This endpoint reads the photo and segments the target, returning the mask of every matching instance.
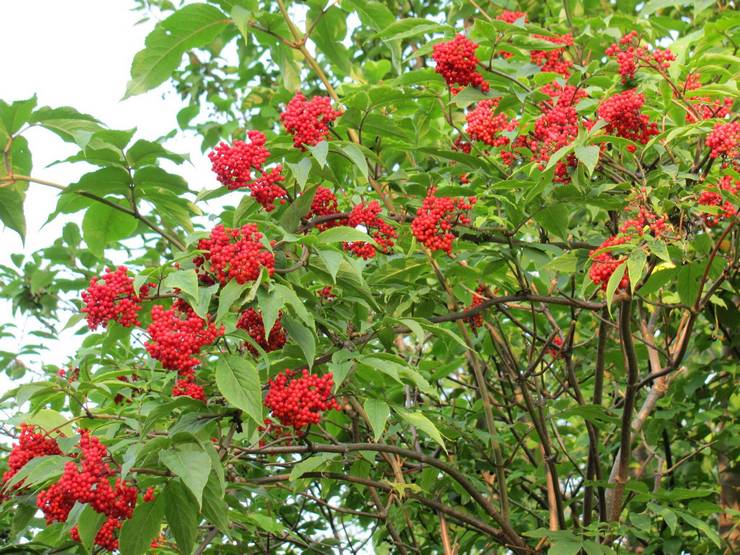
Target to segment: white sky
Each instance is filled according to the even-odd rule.
[[[179,98],[162,87],[143,95],[121,101],[129,77],[130,63],[135,53],[142,48],[152,23],[135,26],[142,14],[129,11],[134,2],[125,0],[0,0],[0,50],[3,54],[0,77],[0,99],[11,101],[38,95],[39,105],[59,106],[70,105],[82,112],[91,114],[113,129],[139,128],[136,138],[156,139],[177,126],[175,116],[183,106]],[[42,230],[41,226],[56,205],[57,195],[53,189],[31,184],[26,202],[27,236],[25,248],[16,233],[0,226],[0,264],[10,264],[9,255],[18,252],[30,253],[53,242],[60,234],[63,221],[58,221]],[[91,168],[83,164],[69,164],[47,167],[52,162],[70,155],[75,150],[44,129],[35,129],[27,134],[34,161],[32,175],[64,184],[74,182]],[[198,137],[181,135],[166,144],[171,150],[189,155],[193,164],[180,166],[176,172],[188,179],[194,189],[215,185],[207,159],[200,152]],[[30,328],[24,317],[16,317],[11,313],[9,303],[0,302],[0,323],[15,322],[20,336],[14,341],[0,339],[0,350],[14,351]],[[74,352],[79,340],[71,341],[69,335],[53,345],[43,362],[59,364]],[[0,392],[8,386],[6,376],[0,376]]]

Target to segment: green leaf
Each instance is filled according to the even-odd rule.
[[[152,502],[139,503],[135,509],[131,518],[124,521],[119,537],[119,545],[120,555],[142,555],[149,552],[151,542],[159,535],[164,509],[164,496],[160,495]]]
[[[610,313],[614,295],[627,269],[626,264],[620,264],[615,270],[611,276],[607,284],[606,293],[607,306],[608,306]]]
[[[18,233],[22,240],[25,240],[26,226],[26,222],[24,212],[24,194],[9,187],[2,187],[0,190],[0,221],[7,227]]]
[[[377,442],[382,435],[387,421],[390,415],[390,409],[387,403],[381,400],[368,398],[364,403],[364,408],[370,422],[374,435],[374,441]]]
[[[188,50],[205,46],[216,38],[230,22],[225,14],[213,6],[198,3],[187,5],[160,22],[146,38],[145,48],[135,55],[131,70],[131,80],[128,84],[124,98],[143,93],[163,83],[179,66],[183,55]]]
[[[387,26],[376,36],[387,41],[396,40],[412,37],[426,33],[431,33],[444,32],[448,27],[427,19],[419,18],[401,18]]]
[[[707,522],[682,511],[675,510],[676,514],[682,518],[685,522],[704,533],[718,548],[721,548],[722,544],[721,540],[718,534]]]
[[[322,454],[315,455],[304,460],[294,466],[290,474],[289,479],[293,481],[301,477],[304,473],[313,471],[320,467],[329,461],[337,457],[337,453],[320,453]]]
[[[325,167],[329,148],[328,141],[322,141],[316,145],[307,147],[312,156],[315,158],[321,168]]]
[[[582,543],[578,542],[556,541],[551,546],[548,551],[548,555],[577,555],[582,547]]]
[[[190,297],[191,301],[195,301],[199,298],[198,287],[198,278],[195,269],[189,269],[176,271],[168,275],[163,281],[163,286],[172,289],[178,289],[184,294]]]
[[[137,229],[137,220],[130,215],[106,205],[97,203],[88,208],[83,219],[82,226],[83,237],[91,252],[97,256],[102,257],[106,246],[111,243],[128,237]]]
[[[248,288],[249,284],[240,284],[235,280],[230,280],[225,286],[221,288],[218,301],[218,307],[215,319],[216,324],[220,323],[234,304]]]
[[[262,398],[259,374],[252,362],[242,357],[230,355],[226,355],[218,361],[215,372],[216,384],[219,390],[227,401],[232,405],[242,410],[259,425],[263,425],[262,408]]]
[[[10,104],[0,100],[0,128],[4,131],[7,136],[13,135],[20,130],[23,125],[29,121],[37,102],[37,98],[35,94],[30,98],[25,100],[15,101]]]
[[[336,278],[340,268],[344,259],[342,254],[339,252],[331,250],[318,250],[319,257],[323,262],[332,278],[333,282],[336,283]]]
[[[627,261],[628,276],[629,276],[631,290],[633,291],[639,282],[647,261],[647,257],[642,249],[640,247],[631,253]]]
[[[426,417],[422,412],[411,412],[400,408],[394,407],[394,411],[404,420],[409,424],[419,429],[427,434],[447,452],[443,437],[433,422]]]
[[[196,500],[186,486],[179,480],[170,480],[160,496],[163,498],[165,518],[174,537],[180,553],[189,554],[193,551],[198,531],[198,523],[199,507]]]
[[[3,485],[3,491],[10,491],[13,487],[22,482],[22,488],[35,486],[44,483],[49,480],[57,478],[63,474],[65,464],[73,459],[59,455],[49,455],[35,458],[26,463],[10,480]]]
[[[228,506],[222,497],[224,493],[220,485],[218,477],[213,471],[209,476],[208,481],[204,490],[202,508],[202,514],[224,534],[229,534],[229,529]]]
[[[341,146],[342,151],[346,154],[357,167],[365,178],[368,178],[368,166],[366,158],[361,149],[356,145],[352,143],[347,143]]]
[[[81,543],[86,552],[91,553],[96,535],[106,518],[104,514],[96,512],[89,504],[85,506],[77,522],[78,530]]]
[[[696,262],[682,267],[678,270],[677,292],[682,303],[688,306],[693,306],[698,295],[700,282],[705,266],[703,263]]]
[[[366,233],[354,228],[345,226],[338,226],[325,230],[318,235],[318,239],[320,243],[328,244],[347,241],[347,242],[360,241],[371,242],[369,243],[375,244],[372,238]]]
[[[288,315],[284,315],[281,321],[289,336],[296,341],[304,354],[306,362],[309,368],[313,367],[316,351],[316,341],[313,332],[307,327],[297,320]]]
[[[71,184],[67,187],[66,192],[87,192],[102,196],[109,194],[127,195],[129,193],[131,180],[130,176],[126,170],[117,166],[110,166],[85,174],[75,183]]]
[[[301,190],[305,188],[312,166],[310,158],[302,158],[301,161],[295,164],[288,162],[287,165],[289,167]]]
[[[201,505],[202,493],[207,481],[211,468],[211,458],[200,444],[192,442],[178,444],[174,447],[166,450],[159,454],[160,461],[174,474],[179,477],[196,498],[199,507]]]
[[[590,145],[588,146],[577,146],[574,151],[576,158],[585,165],[588,171],[588,175],[591,176],[599,160],[600,148],[595,145]]]

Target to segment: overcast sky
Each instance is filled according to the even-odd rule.
[[[130,63],[135,53],[142,48],[152,23],[135,26],[142,14],[129,11],[134,2],[123,0],[0,0],[0,51],[3,55],[0,83],[0,99],[7,101],[25,99],[37,93],[40,105],[58,106],[69,105],[94,116],[113,129],[138,129],[137,138],[155,139],[176,127],[176,114],[183,106],[179,98],[162,87],[143,95],[121,101],[129,77]],[[43,222],[56,205],[57,197],[55,190],[38,185],[31,185],[26,202],[26,213],[28,229],[25,248],[15,232],[0,227],[0,264],[10,264],[9,254],[19,252],[30,253],[51,243],[59,234],[63,221],[40,229]],[[74,150],[46,130],[35,129],[27,134],[33,156],[33,175],[63,184],[74,182],[91,167],[84,164],[69,164],[47,167],[51,162],[68,156]],[[206,158],[201,154],[197,137],[179,137],[166,144],[172,150],[189,155],[193,163],[177,169],[195,189],[214,185]],[[60,364],[73,354],[77,342],[66,339],[56,343],[44,362]],[[0,350],[14,351],[29,328],[23,317],[14,320],[19,329],[17,341],[0,340]],[[0,324],[14,321],[9,304],[0,302]],[[0,378],[0,391],[8,383]]]

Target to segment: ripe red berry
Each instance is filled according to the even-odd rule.
[[[734,158],[738,156],[738,151],[737,146],[740,139],[740,120],[727,123],[717,123],[707,137],[706,142],[707,147],[711,149],[710,155],[713,159],[721,156],[725,156],[729,158]]]
[[[597,110],[598,116],[607,122],[606,131],[611,134],[626,138],[645,145],[651,137],[658,134],[658,129],[656,124],[649,121],[648,116],[640,112],[645,100],[643,95],[633,88],[622,93],[614,95],[603,102]]]
[[[433,58],[436,63],[435,71],[443,77],[454,95],[466,86],[476,87],[485,92],[491,87],[477,70],[479,62],[475,54],[478,44],[460,34],[451,40],[433,45]]]
[[[7,460],[8,470],[3,473],[2,480],[2,485],[6,484],[23,466],[33,459],[39,457],[49,455],[61,455],[62,453],[55,439],[40,431],[35,431],[39,428],[33,425],[21,424],[20,428],[21,430],[18,440],[13,446]],[[15,485],[14,490],[22,488],[23,481]]]
[[[126,327],[139,326],[138,314],[141,309],[142,297],[134,293],[133,279],[128,276],[128,272],[126,266],[120,266],[114,271],[108,270],[100,279],[96,276],[91,279],[88,289],[80,294],[85,305],[80,312],[87,315],[88,328],[95,330],[99,326],[106,327],[109,321],[113,320]],[[140,294],[145,297],[149,288],[149,284],[142,286]]]
[[[436,188],[431,187],[411,224],[412,231],[417,240],[431,250],[441,250],[450,255],[452,250],[452,243],[456,236],[453,232],[454,226],[459,224],[466,225],[471,222],[466,212],[471,210],[477,199],[473,197],[463,198],[435,197]]]
[[[615,257],[612,250],[608,250],[609,248],[626,243],[630,240],[630,236],[616,235],[604,241],[598,248],[591,251],[590,256],[592,263],[591,267],[589,271],[589,276],[593,283],[600,286],[602,290],[606,290],[609,280],[614,272],[623,264],[627,261],[625,256]],[[626,289],[629,284],[629,279],[626,271],[618,285],[618,289]]]
[[[313,198],[310,211],[306,215],[307,220],[317,217],[334,215],[339,213],[337,198],[335,194],[329,189],[319,185]],[[321,231],[334,227],[345,225],[347,224],[347,218],[337,217],[337,218],[316,224],[316,228]]]
[[[232,145],[221,142],[208,156],[212,163],[212,169],[220,182],[230,190],[248,188],[256,201],[268,211],[274,210],[274,200],[283,199],[288,193],[279,185],[284,179],[281,165],[277,165],[268,170],[263,167],[271,153],[265,148],[266,139],[265,135],[258,131],[248,131],[249,143],[239,140],[234,141]]]
[[[531,50],[530,57],[532,63],[540,67],[541,71],[558,73],[567,78],[570,76],[570,72],[573,62],[565,57],[566,48],[558,48],[547,50]],[[541,39],[556,44],[561,44],[565,46],[572,46],[574,42],[571,34],[553,37],[535,34],[534,38]]]
[[[381,208],[379,202],[374,200],[368,203],[361,203],[353,207],[347,222],[348,227],[363,228],[377,243],[377,248],[368,242],[359,241],[349,242],[344,242],[343,247],[346,251],[364,259],[368,259],[374,257],[377,251],[388,254],[392,251],[397,234],[394,228],[380,217]]]
[[[263,267],[267,269],[269,275],[272,276],[274,269],[274,255],[260,242],[263,236],[255,224],[247,224],[239,228],[228,228],[222,225],[217,225],[211,232],[210,237],[199,241],[198,248],[205,252],[193,260],[197,268],[201,270],[201,280],[208,282],[211,276],[223,285],[233,278],[240,284],[256,280],[259,276]]]
[[[657,48],[650,51],[645,47],[640,46],[640,40],[637,31],[633,31],[622,37],[618,43],[614,43],[606,50],[606,54],[611,57],[615,58],[619,66],[619,71],[624,83],[631,79],[634,79],[636,71],[640,67],[646,67],[661,71],[668,68],[671,62],[675,60],[675,56],[670,50]]]
[[[474,109],[470,110],[466,116],[467,125],[466,131],[471,138],[485,143],[494,147],[501,147],[509,144],[510,139],[502,134],[503,132],[513,131],[517,126],[517,121],[502,113],[494,113],[501,99],[502,98],[496,97],[478,102]]]
[[[299,374],[287,369],[269,382],[264,404],[283,425],[299,430],[320,421],[322,413],[331,409],[340,410],[340,406],[332,396],[333,380],[333,373],[328,373],[321,377],[310,373],[305,369]]]
[[[473,294],[471,305],[465,308],[467,310],[472,309],[483,304],[487,297],[485,296],[486,288],[484,285],[480,285]],[[465,319],[470,326],[473,331],[475,331],[484,325],[484,317],[482,313],[478,313]]]
[[[287,105],[285,111],[280,114],[280,119],[286,129],[293,137],[294,147],[305,150],[305,145],[314,146],[324,140],[330,134],[329,125],[339,117],[344,112],[332,110],[330,97],[315,96],[308,100],[301,92],[297,92]]]
[[[262,313],[252,308],[250,308],[242,313],[237,323],[237,328],[244,330],[265,352],[271,352],[280,349],[285,345],[287,337],[280,320],[283,312],[279,312],[278,317],[270,331],[268,339],[265,336],[265,332]],[[260,353],[249,341],[244,343],[249,352],[256,356]]]

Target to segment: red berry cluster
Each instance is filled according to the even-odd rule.
[[[286,129],[293,137],[293,142],[295,147],[305,151],[305,145],[314,146],[324,140],[329,134],[329,124],[341,116],[343,112],[332,110],[330,97],[315,96],[308,100],[301,92],[297,92],[287,105],[285,111],[280,114],[280,119]]]
[[[645,100],[644,95],[637,93],[635,89],[631,89],[606,99],[597,110],[598,116],[607,122],[606,129],[608,133],[623,137],[645,145],[651,137],[658,134],[657,124],[650,122],[648,116],[640,112]]]
[[[312,201],[311,208],[306,217],[310,219],[316,217],[329,216],[334,215],[339,213],[337,198],[335,194],[329,189],[323,186],[319,186]],[[336,226],[346,225],[346,218],[338,217],[327,221],[319,223],[315,227],[322,231]]]
[[[531,50],[530,57],[532,63],[540,67],[541,71],[558,73],[566,78],[570,76],[570,72],[573,62],[565,57],[566,48],[558,48],[547,50]],[[548,41],[555,44],[563,44],[565,47],[574,45],[572,34],[550,37],[536,34],[532,37]]]
[[[168,311],[158,304],[152,308],[152,322],[147,330],[150,336],[150,340],[146,342],[145,346],[149,354],[160,362],[165,369],[178,371],[181,375],[192,373],[193,369],[202,361],[196,357],[202,348],[212,343],[225,332],[223,326],[218,328],[211,322],[207,322],[198,316],[191,308],[183,303],[179,303]]]
[[[561,353],[561,348],[563,344],[563,340],[560,336],[556,335],[551,341],[551,345],[546,351],[546,353],[555,359],[559,358]]]
[[[527,13],[523,12],[505,10],[496,17],[497,20],[512,24],[521,19],[525,23],[529,22],[528,21]]]
[[[466,212],[472,209],[477,199],[473,197],[463,198],[439,197],[435,196],[436,188],[431,187],[411,224],[412,231],[417,240],[433,251],[441,250],[450,255],[452,250],[452,243],[456,236],[452,231],[453,227],[459,224],[466,225],[471,222]]]
[[[496,97],[478,102],[475,108],[469,111],[466,117],[467,124],[466,131],[471,138],[485,143],[494,147],[501,147],[509,144],[510,139],[501,134],[506,131],[513,131],[517,126],[517,121],[502,113],[494,113],[500,102],[500,97]]]
[[[198,269],[205,269],[215,276],[216,281],[224,285],[233,278],[240,284],[256,280],[259,276],[262,268],[266,267],[271,277],[274,271],[274,255],[259,241],[263,236],[255,224],[247,224],[239,228],[228,228],[220,224],[212,230],[209,238],[200,240],[197,247],[205,252],[193,260]],[[208,281],[208,273],[202,276]]]
[[[702,213],[701,216],[708,227],[713,227],[720,223],[722,219],[731,219],[735,214],[738,211],[731,201],[727,200],[723,197],[723,192],[729,193],[737,196],[740,192],[740,180],[734,180],[731,176],[727,175],[721,178],[718,189],[708,188],[699,195],[697,202],[698,206],[715,207],[719,208],[719,213]]]
[[[631,79],[634,79],[638,67],[642,66],[652,68],[661,71],[668,68],[671,62],[675,60],[675,56],[670,50],[657,48],[650,52],[647,48],[639,45],[640,41],[638,34],[635,30],[622,37],[618,43],[613,43],[606,51],[607,55],[616,59],[619,66],[619,71],[624,83]]]
[[[472,301],[470,306],[466,307],[466,310],[472,309],[483,304],[487,297],[485,296],[486,288],[484,285],[480,285],[472,295]],[[484,322],[484,317],[482,312],[466,318],[466,321],[474,331],[483,326]]]
[[[274,210],[274,201],[278,199],[284,199],[287,193],[279,184],[284,178],[281,165],[277,165],[268,171],[263,166],[271,154],[265,146],[266,140],[265,135],[258,131],[248,131],[249,143],[237,139],[231,146],[223,142],[218,145],[208,156],[212,164],[212,169],[220,182],[230,190],[248,188],[256,201],[268,211]]]
[[[323,300],[329,302],[334,300],[338,297],[333,293],[333,286],[327,286],[320,289],[317,293],[318,297]]]
[[[203,387],[195,383],[194,371],[180,373],[180,375],[185,377],[176,380],[171,393],[172,397],[186,396],[202,402],[206,401],[205,391]]]
[[[66,379],[69,383],[79,380],[80,371],[79,367],[72,367],[71,365],[66,369],[60,368],[57,372],[57,376],[63,379]]]
[[[38,457],[50,455],[61,455],[62,453],[57,444],[56,440],[41,432],[33,425],[21,424],[20,428],[21,432],[18,439],[18,442],[14,444],[7,460],[8,470],[2,475],[2,484],[6,484],[21,468],[31,460]],[[22,487],[22,481],[13,488],[18,489]]]
[[[378,246],[374,246],[368,242],[359,241],[343,243],[344,249],[366,260],[375,256],[376,250],[386,254],[390,253],[394,245],[397,234],[394,228],[380,217],[381,207],[377,200],[366,203],[361,203],[354,206],[347,221],[347,225],[354,227],[363,227],[370,236],[374,239]]]
[[[79,445],[79,462],[70,461],[65,466],[64,472],[59,481],[40,493],[37,498],[37,506],[44,514],[47,524],[66,521],[75,503],[88,504],[94,511],[107,517],[105,522],[96,535],[95,542],[100,547],[112,551],[118,548],[117,531],[125,520],[131,517],[137,501],[138,490],[117,477],[112,485],[111,480],[115,473],[104,460],[107,455],[107,450],[96,437],[92,436],[87,430],[81,430]],[[79,534],[76,527],[71,530],[71,537],[79,542]]]
[[[241,314],[237,324],[237,328],[244,330],[254,341],[258,345],[266,352],[271,352],[282,348],[286,342],[286,333],[283,328],[280,319],[282,315],[280,311],[267,339],[266,337],[262,314],[253,308],[249,308]],[[249,341],[244,343],[250,353],[256,356],[260,353]]]
[[[340,406],[335,399],[331,397],[333,385],[333,373],[328,373],[321,377],[310,373],[305,368],[300,374],[287,369],[268,382],[269,388],[264,401],[265,406],[269,408],[273,416],[279,420],[283,426],[288,426],[299,430],[311,424],[317,424],[320,420],[322,413],[331,409],[340,410]]]
[[[643,236],[646,226],[652,235],[657,237],[661,235],[665,232],[667,221],[666,217],[659,217],[645,207],[641,206],[634,218],[626,220],[619,229],[620,233],[625,233],[631,230]]]
[[[718,119],[725,118],[730,115],[734,102],[733,98],[727,97],[723,99],[713,99],[709,97],[695,95],[688,93],[701,87],[701,75],[695,72],[688,75],[683,88],[683,93],[692,106],[694,113],[688,112],[686,116],[687,123],[696,123],[697,117],[702,120],[718,118]]]
[[[734,158],[738,156],[738,151],[737,147],[740,139],[740,120],[727,123],[717,123],[707,137],[706,142],[707,147],[711,149],[710,155],[713,159],[721,156],[725,156],[729,158]]]
[[[87,315],[88,328],[95,330],[99,326],[106,327],[109,321],[113,320],[126,327],[139,326],[138,314],[141,309],[142,297],[148,293],[149,285],[141,286],[141,296],[134,294],[133,279],[129,277],[126,266],[120,266],[114,271],[109,270],[100,278],[96,276],[91,279],[88,289],[80,294],[85,305],[80,312]]]
[[[450,41],[436,44],[433,48],[433,58],[436,63],[435,71],[444,78],[452,93],[456,94],[466,86],[476,87],[485,92],[491,88],[477,69],[479,62],[475,54],[478,44],[460,34]]]
[[[589,271],[589,276],[593,283],[600,286],[602,290],[606,290],[609,280],[614,272],[626,261],[625,257],[615,257],[609,248],[626,243],[630,240],[630,237],[625,235],[616,235],[607,239],[597,248],[590,252],[590,257],[592,261],[592,265]],[[629,283],[627,272],[625,272],[617,288],[624,289],[628,287]]]

